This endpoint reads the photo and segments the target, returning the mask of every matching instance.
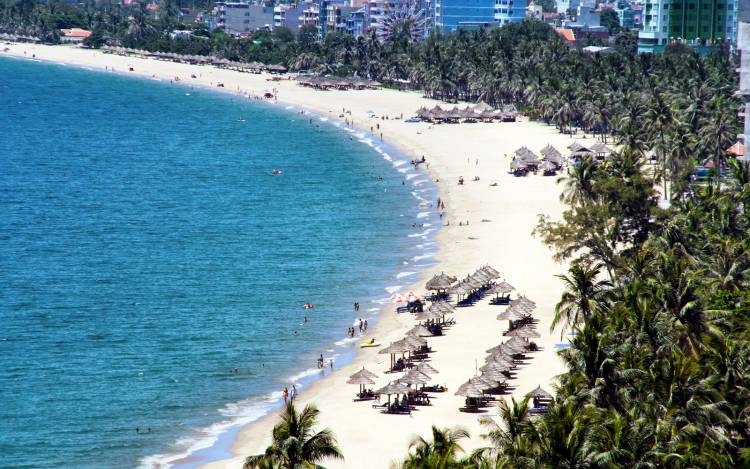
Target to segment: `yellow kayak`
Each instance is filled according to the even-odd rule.
[[[360,347],[362,348],[373,347],[377,347],[381,345],[374,340],[376,339],[372,339],[362,343]]]

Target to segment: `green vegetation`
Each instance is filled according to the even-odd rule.
[[[318,467],[317,462],[327,458],[344,459],[337,445],[336,439],[331,430],[325,429],[315,433],[314,429],[319,413],[318,409],[313,405],[308,405],[300,412],[295,408],[293,400],[289,400],[280,416],[280,422],[274,426],[272,436],[272,443],[263,454],[247,457],[243,468],[248,469],[282,469],[313,468]]]

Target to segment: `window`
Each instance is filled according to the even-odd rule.
[[[667,31],[667,27],[665,26],[663,27],[662,28],[662,32],[666,33]]]

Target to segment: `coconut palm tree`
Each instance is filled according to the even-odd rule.
[[[468,466],[457,457],[463,450],[459,442],[463,439],[470,437],[468,431],[459,427],[451,428],[439,428],[432,425],[432,440],[429,441],[420,436],[415,436],[409,445],[410,453],[401,466],[404,469],[454,469]]]
[[[318,462],[328,458],[343,459],[343,455],[337,445],[336,439],[331,430],[326,428],[315,433],[314,428],[320,411],[313,405],[306,405],[302,411],[298,411],[291,399],[285,406],[280,416],[280,421],[273,428],[271,445],[267,447],[265,453],[247,457],[243,466],[244,469],[263,469],[267,468],[292,469],[316,467]]]
[[[607,306],[607,295],[612,283],[608,280],[600,278],[602,273],[602,264],[597,264],[586,266],[576,263],[569,269],[569,275],[557,275],[564,283],[564,293],[555,308],[555,314],[550,329],[552,331],[563,323],[562,334],[569,329],[576,330],[595,313],[603,311]]]

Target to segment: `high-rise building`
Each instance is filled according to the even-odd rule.
[[[703,49],[722,42],[736,43],[736,29],[734,25],[739,0],[646,0],[644,11],[643,28],[639,35],[639,52],[661,52],[667,44],[674,41],[683,43],[699,49]]]
[[[517,23],[523,21],[527,14],[527,0],[495,0],[495,10],[494,18],[500,26],[511,23]]]
[[[745,149],[745,159],[750,149],[750,2],[743,1],[737,10],[737,43],[740,54],[740,78],[739,91],[740,95],[744,97],[744,125],[743,138]]]
[[[273,9],[264,5],[239,2],[216,2],[211,13],[209,20],[211,29],[219,29],[228,34],[237,35],[242,35],[251,33],[259,29],[271,29],[274,24]]]

